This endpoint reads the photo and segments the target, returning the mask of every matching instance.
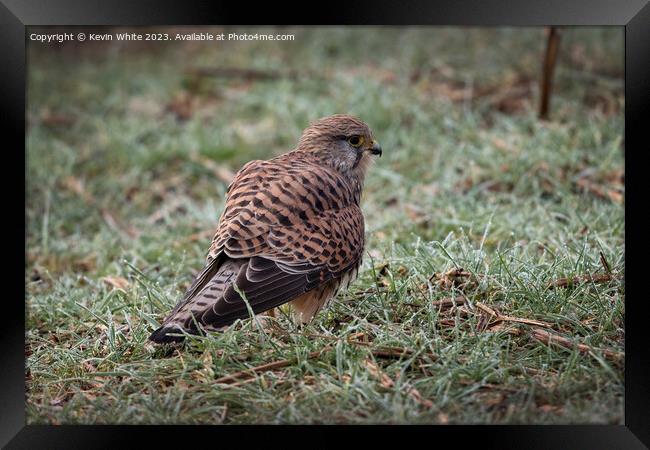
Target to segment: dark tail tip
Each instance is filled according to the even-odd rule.
[[[172,328],[166,326],[162,326],[153,332],[149,338],[149,339],[155,343],[161,344],[166,343],[174,343],[181,342],[185,339],[184,336],[171,336],[167,333],[180,333],[180,329]]]

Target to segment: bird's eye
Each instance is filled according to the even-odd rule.
[[[364,141],[364,139],[362,136],[354,135],[356,136],[351,136],[348,140],[349,143],[354,147],[358,147],[362,145]]]

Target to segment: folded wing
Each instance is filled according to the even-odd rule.
[[[151,338],[158,342],[177,340],[166,334],[182,329],[191,333],[197,332],[199,326],[209,330],[218,329],[250,315],[248,307],[257,314],[287,302],[357,268],[361,260],[364,243],[364,228],[363,217],[353,190],[335,173],[304,158],[293,157],[289,160],[253,161],[242,168],[228,190],[226,206],[210,249],[206,266],[181,301]]]

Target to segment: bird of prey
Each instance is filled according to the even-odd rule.
[[[364,247],[364,219],[359,204],[366,171],[375,154],[381,156],[382,150],[368,126],[356,117],[338,114],[317,120],[305,129],[295,149],[267,161],[259,160],[248,162],[235,176],[226,193],[226,203],[208,254],[206,264],[183,297],[149,339],[157,343],[183,341],[183,333],[200,334],[204,331],[220,331],[237,320],[250,317],[250,310],[257,315],[288,302],[294,306],[294,319],[297,324],[306,324],[343,288],[356,278]]]

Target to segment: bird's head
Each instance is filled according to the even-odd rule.
[[[304,131],[299,141],[297,150],[315,153],[323,163],[332,167],[344,176],[363,184],[365,172],[373,159],[373,155],[382,155],[381,147],[374,137],[372,132],[364,122],[354,116],[338,114],[319,119],[312,123]]]

